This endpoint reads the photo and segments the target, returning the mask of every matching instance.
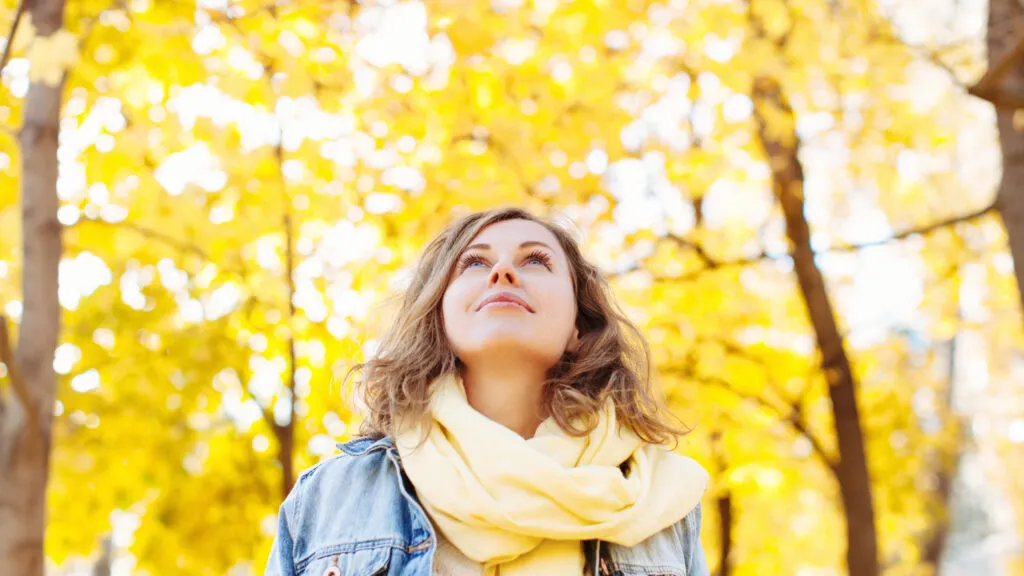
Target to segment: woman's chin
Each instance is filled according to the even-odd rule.
[[[552,354],[545,353],[545,347],[541,345],[541,339],[537,337],[503,334],[480,339],[469,354],[482,358],[496,358],[504,360],[511,357],[533,362],[539,362]]]

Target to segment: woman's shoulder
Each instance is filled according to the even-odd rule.
[[[326,573],[331,566],[345,574],[375,574],[387,564],[392,548],[409,549],[413,547],[414,535],[407,522],[409,516],[390,443],[386,439],[359,438],[338,445],[342,452],[325,459],[302,472],[280,508],[278,528],[267,574],[282,575],[317,575]]]
[[[328,507],[335,509],[362,506],[367,500],[363,497],[378,498],[392,494],[399,496],[397,482],[392,481],[395,474],[389,461],[388,453],[391,443],[389,438],[360,437],[337,445],[341,452],[325,459],[303,471],[288,494],[282,507],[294,517],[304,517],[311,507],[321,508]]]
[[[380,550],[393,546],[406,547],[409,538],[402,529],[403,518],[407,518],[397,470],[389,454],[390,442],[386,439],[358,438],[338,445],[342,453],[327,458],[303,471],[280,507],[279,536],[297,573],[302,574],[311,563],[327,562],[328,557],[358,552],[372,555],[371,559],[348,558],[353,562],[377,562]]]

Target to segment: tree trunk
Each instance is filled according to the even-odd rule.
[[[957,378],[957,335],[953,335],[949,343],[948,372],[947,386],[942,403],[940,417],[947,426],[955,426],[954,444],[948,448],[940,446],[937,451],[936,478],[937,476],[935,519],[930,535],[924,546],[923,559],[926,566],[932,567],[933,573],[938,575],[945,551],[951,524],[952,495],[954,482],[959,469],[964,447],[968,440],[966,432],[968,424],[955,405]]]
[[[112,533],[107,533],[102,538],[100,542],[100,554],[93,566],[92,576],[111,576],[113,561],[113,548]]]
[[[283,497],[287,497],[294,484],[294,441],[297,363],[294,316],[296,311],[294,301],[295,296],[294,271],[294,233],[289,204],[285,209],[284,223],[286,247],[286,268],[288,295],[288,345],[289,368],[288,381],[290,417],[286,425],[275,424],[279,445],[279,460],[282,466],[283,476]]]
[[[803,170],[798,158],[799,143],[792,110],[776,80],[762,77],[754,81],[753,98],[759,137],[771,169],[774,193],[783,211],[796,275],[822,358],[822,367],[828,382],[838,448],[836,474],[847,522],[847,563],[851,576],[875,576],[879,573],[875,519],[869,473],[867,467],[863,435],[856,400],[856,384],[821,273],[811,247],[809,226],[804,213]],[[768,125],[764,111],[769,108],[777,109],[772,119],[783,118],[788,126]]]
[[[1018,289],[1021,295],[1021,309],[1024,313],[1024,263],[1024,132],[1014,128],[1014,116],[1018,111],[1014,107],[996,105],[997,123],[1003,159],[1003,173],[997,196],[997,206],[1008,234],[1010,252],[1013,260]],[[1024,19],[1024,8],[1018,0],[990,0],[987,40],[988,56],[990,70],[1012,54],[1024,39],[1024,29],[1017,24]],[[993,87],[999,94],[1012,95],[1017,99],[1024,97],[1024,66],[1018,61],[1002,74],[997,75],[998,85]]]
[[[294,468],[294,438],[295,432],[297,359],[295,333],[295,284],[294,280],[295,266],[294,250],[295,240],[295,229],[291,214],[292,200],[288,194],[287,182],[283,173],[284,154],[283,145],[283,130],[279,120],[279,136],[275,151],[282,193],[284,214],[283,223],[285,238],[285,269],[288,304],[287,309],[288,337],[287,341],[289,362],[288,386],[289,394],[289,418],[285,425],[274,424],[279,446],[279,461],[282,467],[283,477],[283,498],[287,496],[295,483]]]
[[[726,486],[716,499],[716,506],[719,518],[719,540],[720,544],[718,568],[715,576],[731,576],[733,569],[731,558],[733,543],[732,537],[734,517],[731,491]],[[716,466],[718,475],[723,478],[728,474],[728,465],[723,444],[721,431],[716,431],[711,434],[710,443],[712,451],[712,459]]]
[[[44,566],[45,510],[53,411],[57,378],[52,366],[60,325],[60,310],[57,293],[58,266],[62,251],[61,226],[57,218],[58,198],[56,191],[58,131],[63,85],[51,86],[39,81],[31,84],[24,102],[24,119],[20,134],[22,162],[23,307],[18,344],[8,367],[12,383],[21,393],[3,404],[0,416],[0,575],[42,576]],[[34,0],[28,9],[38,36],[50,36],[62,27],[64,0]]]
[[[728,491],[719,496],[716,500],[717,509],[719,514],[720,528],[720,550],[718,571],[717,572],[718,576],[730,576],[732,572],[732,568],[730,560],[732,544],[732,535],[733,513],[731,494]]]

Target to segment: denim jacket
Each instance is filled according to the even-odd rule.
[[[391,438],[361,437],[338,445],[343,453],[327,459],[303,472],[280,507],[277,532],[264,576],[431,576],[436,540],[432,524],[413,493],[411,485],[401,469],[397,450]],[[632,547],[597,541],[584,542],[587,558],[587,574],[614,576],[708,576],[708,569],[700,542],[701,509],[699,505],[684,518]]]

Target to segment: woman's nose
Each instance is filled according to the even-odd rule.
[[[518,285],[518,275],[515,267],[504,261],[500,261],[493,267],[489,280],[489,285],[493,286],[499,284],[504,283],[514,285]]]

